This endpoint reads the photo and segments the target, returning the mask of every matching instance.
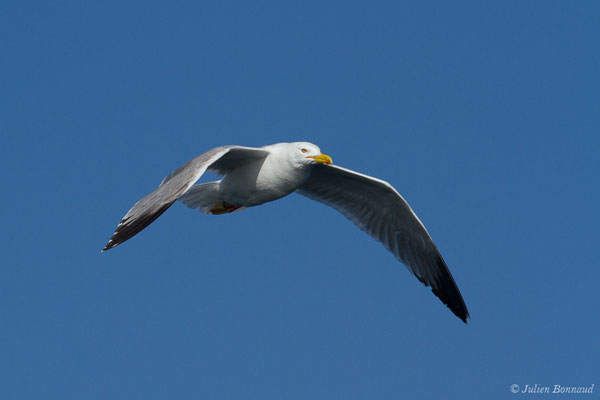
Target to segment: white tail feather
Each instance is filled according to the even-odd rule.
[[[193,186],[183,195],[178,199],[189,208],[198,209],[203,213],[210,213],[210,209],[214,207],[217,204],[223,202],[223,200],[218,191],[220,181],[216,181],[199,184]]]

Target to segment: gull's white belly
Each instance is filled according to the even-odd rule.
[[[297,168],[286,162],[282,162],[276,158],[270,156],[265,159],[258,162],[254,162],[232,171],[226,175],[219,185],[219,192],[226,202],[233,205],[249,207],[258,205],[281,198],[295,191],[306,180],[309,170]]]

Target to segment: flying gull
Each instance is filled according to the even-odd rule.
[[[387,182],[332,164],[332,159],[321,152],[318,146],[305,142],[271,144],[258,148],[231,145],[214,148],[189,161],[168,175],[155,190],[137,202],[125,215],[102,251],[108,250],[128,240],[149,225],[178,199],[189,207],[207,213],[219,215],[233,212],[279,199],[295,192],[332,207],[340,212],[358,227],[380,242],[425,285],[465,323],[469,314],[455,281],[425,227],[402,196]],[[224,176],[221,180],[193,185],[207,171]]]

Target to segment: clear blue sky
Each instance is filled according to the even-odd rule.
[[[596,385],[595,394],[576,398],[597,398],[600,390],[598,321],[600,165],[600,7],[597,2],[267,2],[37,2],[5,2],[0,8],[0,113],[2,176],[0,299],[0,398],[5,399],[472,399],[539,398],[543,395],[511,395],[509,385]],[[473,319],[465,326],[382,247],[333,210],[297,195],[267,205],[226,216],[204,216],[177,203],[140,235],[109,252],[99,253],[125,212],[176,167],[205,150],[224,144],[261,145],[298,139],[316,143],[339,164],[389,181],[405,196],[429,230],[458,283]]]

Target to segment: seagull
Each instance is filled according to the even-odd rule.
[[[138,201],[124,216],[102,252],[106,251],[128,240],[145,228],[163,213],[177,200],[189,207],[208,214],[219,215],[235,212],[282,198],[294,192],[332,207],[341,213],[359,228],[381,243],[425,285],[431,287],[433,293],[459,318],[466,323],[469,313],[461,294],[446,264],[425,227],[405,200],[388,182],[347,169],[333,164],[330,156],[323,154],[318,146],[307,142],[273,144],[257,148],[233,145],[221,146],[208,151],[187,162],[167,176],[156,189]],[[194,185],[207,170],[224,177],[216,181]]]

